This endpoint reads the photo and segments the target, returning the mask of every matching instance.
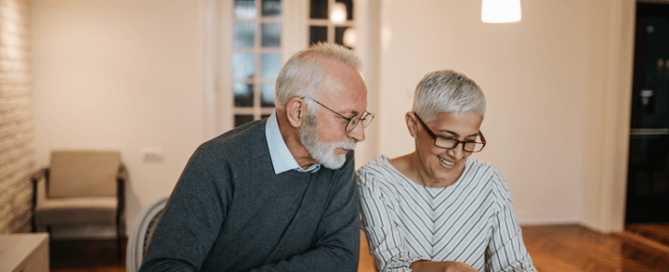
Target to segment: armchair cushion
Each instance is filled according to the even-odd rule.
[[[96,197],[101,196],[114,197],[117,193],[117,185],[116,181],[120,166],[120,153],[117,151],[69,151],[61,150],[52,152],[50,165],[49,182],[47,187],[48,193],[48,198],[85,197]]]
[[[66,225],[79,224],[102,223],[107,223],[111,224],[115,222],[118,199],[115,197],[79,197],[81,198],[45,199],[35,208],[35,220],[37,225]]]

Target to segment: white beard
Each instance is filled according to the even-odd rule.
[[[303,126],[299,130],[301,144],[305,147],[312,158],[324,166],[330,169],[340,169],[346,161],[346,154],[335,155],[334,152],[336,148],[340,148],[348,150],[354,149],[356,145],[356,142],[352,140],[337,142],[322,142],[317,139],[317,131],[318,125],[316,116],[309,113]]]

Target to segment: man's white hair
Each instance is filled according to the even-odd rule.
[[[413,110],[425,123],[435,120],[438,113],[467,112],[473,112],[479,114],[482,118],[485,115],[486,103],[484,95],[479,86],[471,79],[464,74],[453,70],[442,70],[426,74],[416,87],[414,98]]]
[[[294,97],[304,97],[317,98],[325,79],[325,72],[318,62],[318,58],[324,58],[331,59],[357,70],[361,69],[361,61],[352,51],[340,45],[329,43],[324,43],[320,42],[313,45],[308,48],[293,55],[283,67],[280,72],[276,82],[275,105],[278,108],[284,108],[289,100]],[[307,100],[309,111],[315,110],[315,104]]]

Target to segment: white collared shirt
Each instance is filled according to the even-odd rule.
[[[310,165],[306,170],[300,167],[290,152],[281,134],[276,115],[276,111],[274,111],[268,119],[266,123],[266,127],[265,129],[268,147],[275,174],[279,174],[291,170],[305,173],[309,172],[313,174],[320,170],[321,164],[317,163]]]

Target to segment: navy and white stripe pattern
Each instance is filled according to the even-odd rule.
[[[524,244],[512,204],[510,192],[498,170],[493,166],[484,162],[468,158],[463,174],[456,183],[445,188],[430,188],[414,183],[392,166],[384,155],[358,170],[362,215],[371,253],[380,271],[411,271],[409,265],[416,260],[447,261],[465,262],[479,271],[536,271]]]

